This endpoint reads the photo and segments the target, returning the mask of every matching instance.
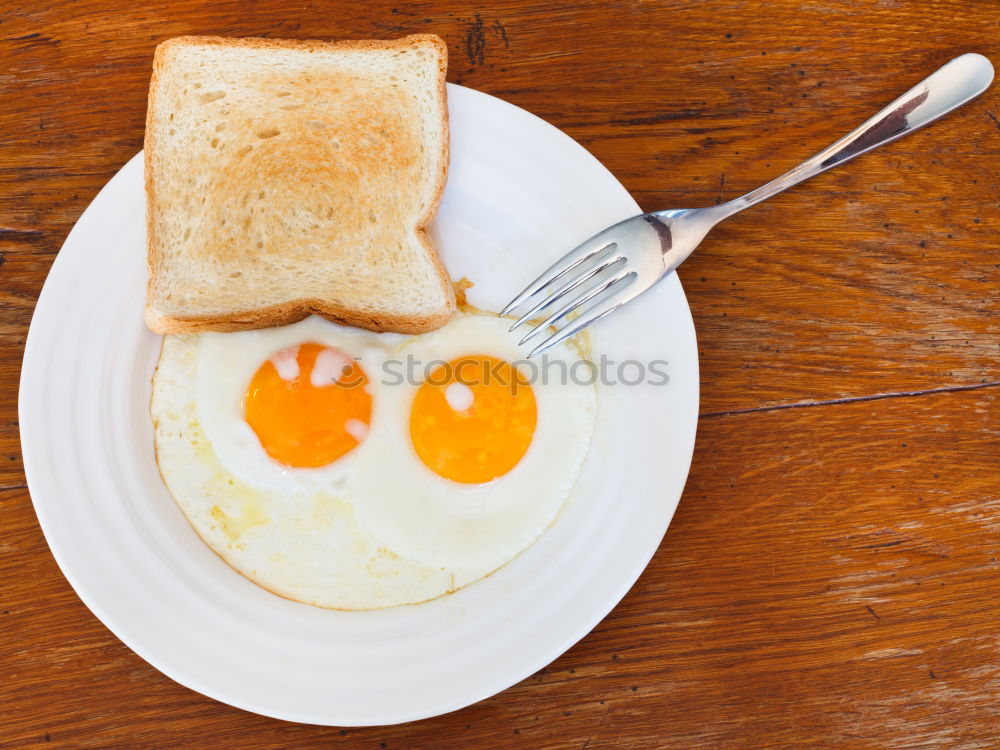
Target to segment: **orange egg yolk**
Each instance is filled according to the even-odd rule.
[[[484,483],[506,474],[521,460],[530,445],[536,425],[537,415],[535,396],[529,382],[509,363],[484,354],[457,358],[432,370],[418,390],[413,403],[410,420],[410,434],[415,451],[426,466],[444,478],[463,483]]]
[[[313,468],[330,464],[357,446],[367,433],[370,422],[372,400],[367,388],[368,379],[361,367],[339,349],[306,343],[279,352],[262,364],[249,384],[244,403],[246,421],[254,431],[266,453],[277,461],[295,468]]]

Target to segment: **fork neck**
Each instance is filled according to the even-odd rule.
[[[689,225],[694,224],[702,225],[706,233],[714,225],[745,208],[748,204],[739,205],[740,197],[735,200],[713,206],[703,207],[695,209],[677,209],[653,212],[654,216],[669,225],[675,222],[681,222]]]

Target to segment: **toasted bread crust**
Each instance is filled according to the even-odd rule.
[[[147,261],[150,276],[147,286],[146,325],[156,334],[175,334],[205,332],[235,332],[290,324],[314,314],[341,324],[382,332],[421,333],[439,328],[451,320],[458,310],[450,277],[428,235],[427,228],[435,216],[445,188],[450,154],[449,137],[441,138],[441,168],[436,176],[434,196],[424,215],[419,218],[415,231],[436,269],[446,303],[442,309],[431,315],[402,317],[349,309],[331,301],[308,298],[293,300],[277,305],[234,312],[225,315],[183,317],[164,313],[156,309],[151,294],[159,267],[156,251],[157,240],[151,211],[147,210]],[[215,36],[182,36],[169,39],[157,46],[154,58],[146,120],[144,160],[146,196],[150,203],[156,199],[156,183],[151,144],[156,143],[157,131],[155,97],[165,51],[174,46],[207,44],[252,49],[288,48],[321,51],[335,49],[364,49],[383,50],[432,45],[440,51],[438,87],[443,132],[447,134],[449,129],[446,88],[448,48],[442,38],[432,34],[413,34],[394,40],[348,40],[336,42],[258,38],[231,38]]]
[[[335,323],[379,332],[422,333],[440,328],[454,317],[458,307],[445,309],[433,315],[400,317],[390,316],[380,316],[348,309],[316,299],[304,299],[282,304],[224,316],[194,316],[183,319],[162,314],[152,307],[146,306],[145,317],[146,324],[153,332],[163,334],[177,334],[207,332],[232,332],[278,326],[289,325],[314,314],[319,315]],[[454,291],[449,283],[454,300]]]

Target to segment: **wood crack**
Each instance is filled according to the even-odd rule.
[[[944,387],[910,391],[903,391],[826,400],[746,408],[700,414],[698,418],[711,418],[780,410],[863,402],[897,398],[904,398],[935,394],[970,391],[996,387],[1000,386],[1000,380],[985,383]]]
[[[28,229],[9,227],[4,227],[0,226],[0,240],[19,240],[26,239],[31,240],[44,237],[44,232],[36,229]]]

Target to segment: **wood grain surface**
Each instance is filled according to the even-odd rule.
[[[622,603],[587,638],[547,668],[500,695],[453,714],[392,728],[323,728],[277,722],[216,703],[168,680],[129,651],[79,602],[54,563],[33,514],[20,460],[15,397],[24,340],[41,284],[69,229],[106,180],[141,147],[150,60],[159,40],[186,33],[312,38],[369,38],[431,30],[448,40],[451,79],[532,110],[579,140],[611,169],[646,209],[705,205],[733,197],[789,168],[849,129],[948,59],[975,50],[1000,61],[1000,3],[819,0],[624,2],[248,2],[68,0],[56,3],[7,3],[0,11],[0,663],[0,746],[453,748],[1000,747],[1000,322],[997,313],[1000,256],[1000,91],[996,88],[946,120],[720,225],[680,271],[698,327],[702,372],[702,415],[690,481],[672,525],[651,565]]]

